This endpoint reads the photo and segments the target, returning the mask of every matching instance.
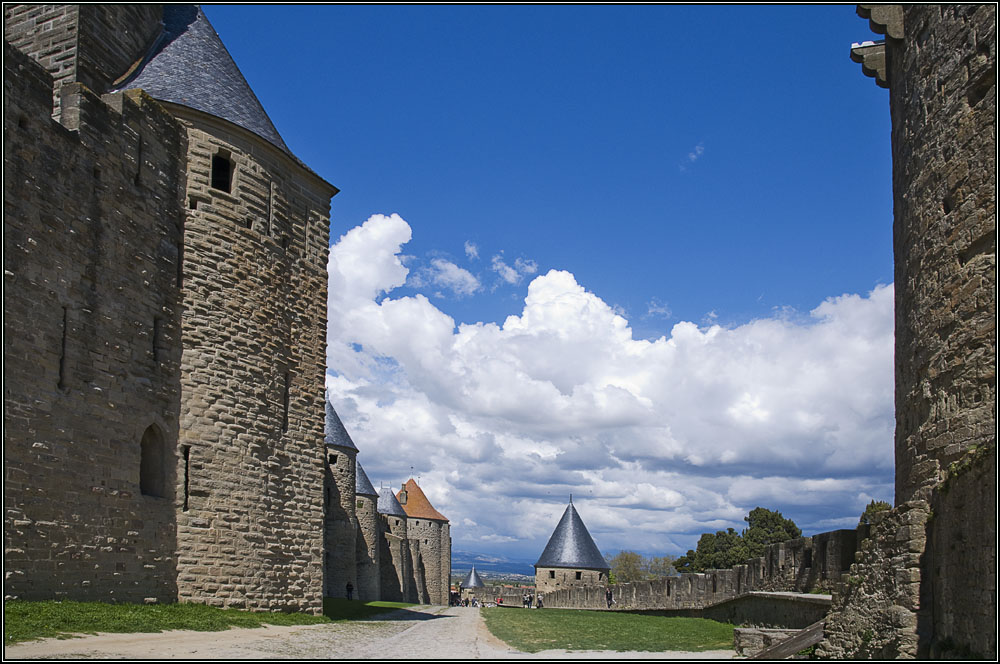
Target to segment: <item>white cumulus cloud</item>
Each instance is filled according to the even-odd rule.
[[[421,295],[394,298],[392,290],[406,282],[408,271],[399,258],[412,233],[401,217],[376,215],[340,239],[330,254],[329,386],[333,402],[362,453],[360,458],[373,482],[395,485],[407,479],[412,464],[430,501],[453,522],[456,547],[476,549],[487,542],[505,551],[537,556],[570,495],[602,550],[628,549],[675,554],[693,547],[701,531],[742,526],[742,517],[757,504],[783,511],[808,532],[857,517],[871,497],[891,498],[893,410],[893,286],[828,298],[805,316],[782,313],[734,327],[678,321],[667,336],[652,340],[634,338],[628,319],[565,271],[552,270],[531,279],[522,306],[502,323],[458,323]],[[492,261],[522,279],[530,262],[506,264],[499,253]]]

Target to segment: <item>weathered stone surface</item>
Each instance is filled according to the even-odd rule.
[[[6,596],[28,599],[53,598],[169,601],[175,598],[175,454],[180,404],[181,299],[176,279],[183,213],[181,206],[185,137],[182,128],[147,96],[117,94],[104,102],[77,82],[61,86],[62,125],[52,119],[53,78],[27,56],[4,44],[4,224],[5,540]],[[148,431],[160,442],[153,463],[160,478],[156,489],[141,486],[141,442]],[[50,25],[60,21],[44,8],[37,9]]]
[[[823,657],[996,657],[996,5],[910,5],[874,8],[864,5],[858,13],[871,18],[874,30],[887,33],[886,64],[892,122],[896,330],[896,507],[877,518],[827,622],[827,638],[815,651]]]

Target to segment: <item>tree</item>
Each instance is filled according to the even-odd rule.
[[[891,506],[888,502],[882,501],[876,501],[873,499],[866,508],[859,519],[859,525],[866,525],[871,523],[871,518],[875,513],[890,510]]]
[[[755,507],[744,519],[748,524],[748,528],[742,532],[743,539],[747,546],[749,557],[760,557],[768,545],[801,537],[801,531],[791,519],[785,519],[779,511],[773,511],[760,507]]]
[[[802,532],[791,519],[784,518],[780,512],[757,507],[744,518],[749,527],[739,534],[732,528],[714,533],[705,533],[699,539],[696,550],[690,550],[674,562],[677,572],[702,572],[708,569],[726,569],[745,562],[750,558],[762,556],[767,545],[800,537]]]
[[[644,570],[643,557],[638,553],[631,551],[620,551],[617,555],[613,556],[609,554],[605,554],[605,558],[611,568],[609,579],[610,580],[612,574],[616,583],[626,583],[644,580],[647,578],[647,574]]]
[[[670,576],[676,574],[676,570],[674,566],[676,558],[668,555],[661,557],[648,557],[644,559],[644,569],[650,577],[659,578]]]

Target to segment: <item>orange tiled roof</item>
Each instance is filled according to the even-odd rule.
[[[403,508],[409,518],[422,518],[438,520],[447,522],[449,520],[434,508],[416,482],[411,478],[403,485],[407,495],[407,499],[404,505],[402,498],[402,490],[396,494],[398,498]]]

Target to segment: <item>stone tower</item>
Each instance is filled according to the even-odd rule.
[[[448,605],[450,591],[451,561],[451,547],[450,528],[448,519],[435,509],[414,479],[410,478],[396,495],[397,499],[408,516],[408,538],[412,547],[414,542],[419,548],[419,560],[411,547],[415,579],[421,578],[423,583],[416,583],[417,595],[421,603]]]
[[[356,586],[359,600],[369,601],[381,598],[380,585],[380,552],[381,524],[377,509],[378,494],[371,483],[359,461],[356,470],[356,517],[358,528],[356,535]]]
[[[896,338],[896,492],[894,509],[879,515],[851,573],[856,582],[843,587],[827,625],[827,639],[816,652],[831,657],[996,657],[996,5],[859,5],[858,12],[884,40],[854,45],[851,56],[888,91],[892,128]]]
[[[135,601],[194,601],[223,606],[320,612],[322,606],[324,507],[323,397],[329,202],[336,190],[292,155],[199,7],[187,5],[5,5],[5,38],[49,71],[5,46],[5,271],[10,297],[5,297],[5,523],[7,594],[28,599],[54,597]]]
[[[460,596],[463,600],[468,598],[477,597],[481,599],[486,597],[485,584],[473,565],[469,573],[466,577],[460,584]]]
[[[380,519],[381,537],[379,543],[380,589],[383,600],[416,602],[412,569],[411,547],[408,538],[407,515],[390,488],[384,487],[379,492],[377,507]],[[419,554],[419,543],[416,548]]]
[[[329,597],[346,597],[347,583],[357,589],[356,540],[358,531],[355,492],[358,481],[356,473],[358,450],[326,395],[325,439],[327,450],[327,458],[324,490],[326,509],[325,532],[325,594]]]
[[[585,586],[606,585],[610,569],[575,508],[571,500],[535,566],[536,571],[535,582],[537,591],[542,593],[574,586]]]

